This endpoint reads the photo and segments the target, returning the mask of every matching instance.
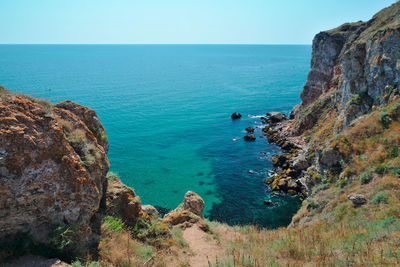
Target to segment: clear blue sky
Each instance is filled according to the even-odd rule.
[[[78,44],[83,43],[100,44],[104,43],[113,44],[256,44],[310,44],[314,35],[320,31],[336,27],[345,22],[366,20],[379,10],[397,1],[394,0],[196,0],[50,0],[0,0],[0,43],[35,43]]]

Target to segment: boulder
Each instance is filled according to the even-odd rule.
[[[244,130],[249,133],[253,133],[255,131],[253,127],[248,127]]]
[[[240,113],[236,112],[234,112],[231,116],[231,117],[233,120],[240,119],[242,115]]]
[[[188,210],[196,215],[201,217],[202,219],[203,217],[203,212],[205,204],[204,203],[203,199],[197,194],[191,191],[189,191],[185,194],[184,199],[184,201],[183,206],[184,210]]]
[[[356,194],[352,195],[348,195],[347,198],[351,201],[352,201],[353,206],[355,207],[359,207],[363,205],[367,202],[366,197],[365,199],[364,195],[359,194]]]
[[[290,155],[284,154],[280,154],[278,155],[274,155],[272,159],[272,162],[275,167],[282,167],[288,162],[289,156]]]
[[[184,222],[187,226],[194,223],[199,221],[203,218],[204,202],[202,198],[197,194],[189,190],[185,195],[184,202],[180,205],[174,210],[165,215],[163,219],[164,223],[171,225],[183,224]]]
[[[274,123],[277,123],[287,119],[285,114],[284,114],[280,112],[270,112],[266,114],[270,121],[270,122]]]
[[[340,162],[342,159],[340,152],[334,149],[330,148],[322,152],[322,154],[320,158],[319,159],[320,164],[330,168],[335,167],[340,167]]]
[[[253,134],[247,134],[244,136],[244,140],[247,141],[255,141],[256,140],[256,136]]]
[[[300,153],[300,154],[296,156],[293,160],[292,164],[293,168],[297,171],[301,171],[307,169],[310,165],[310,164],[306,158],[305,154],[304,153]]]

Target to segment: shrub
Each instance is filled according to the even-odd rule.
[[[361,96],[358,94],[354,94],[349,102],[349,104],[353,104],[357,105],[361,104]]]
[[[371,170],[366,170],[368,171],[363,172],[359,177],[361,184],[368,184],[372,179],[373,178]]]
[[[124,225],[123,221],[121,219],[110,216],[108,216],[104,219],[104,223],[109,231],[120,233],[123,231]]]
[[[387,156],[391,158],[395,158],[398,157],[399,153],[399,147],[397,145],[390,147],[387,151]]]
[[[396,167],[398,168],[393,168],[391,171],[392,174],[398,177],[400,177],[400,168]]]
[[[391,118],[389,116],[387,112],[382,112],[379,117],[379,122],[384,126],[382,127],[388,128],[391,122]]]
[[[381,192],[376,195],[375,196],[372,200],[372,202],[378,204],[383,203],[387,203],[388,197],[388,196],[387,192]]]
[[[388,167],[386,165],[380,164],[375,168],[375,172],[378,174],[382,175],[386,173],[387,173],[388,169]]]
[[[339,184],[340,188],[344,188],[346,185],[348,181],[346,180],[348,179],[343,178],[345,179],[341,179],[339,182]]]
[[[391,118],[395,120],[399,118],[400,116],[400,103],[396,103],[398,104],[395,104],[389,108],[388,113],[388,114]]]

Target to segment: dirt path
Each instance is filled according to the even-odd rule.
[[[210,234],[208,234],[201,230],[197,224],[196,224],[191,227],[184,230],[183,233],[183,238],[185,239],[194,255],[189,258],[189,262],[191,267],[201,267],[208,266],[208,260],[212,263],[216,263],[216,258],[221,259],[222,255],[224,254],[224,250]]]

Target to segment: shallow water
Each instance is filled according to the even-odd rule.
[[[54,102],[69,99],[95,109],[107,131],[110,144],[109,157],[112,171],[119,173],[124,183],[133,187],[144,203],[173,209],[181,202],[186,191],[191,190],[201,195],[206,202],[205,217],[234,224],[256,223],[261,226],[272,227],[287,225],[301,203],[296,197],[274,196],[263,183],[272,167],[271,155],[280,151],[275,145],[268,144],[266,139],[260,138],[262,129],[256,128],[257,141],[253,142],[243,142],[246,126],[260,127],[260,120],[257,116],[273,110],[288,113],[299,100],[299,96],[309,70],[311,46],[225,45],[0,45],[0,84],[12,90],[49,99]],[[229,114],[239,111],[244,116],[240,120],[232,121]],[[270,208],[264,206],[263,200],[278,201],[278,206]]]

